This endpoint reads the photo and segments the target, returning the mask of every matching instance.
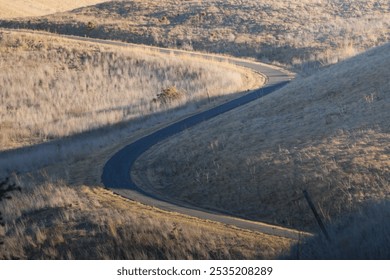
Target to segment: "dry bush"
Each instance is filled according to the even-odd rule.
[[[162,89],[161,93],[157,94],[157,98],[153,99],[154,102],[158,102],[164,105],[168,105],[174,101],[176,101],[182,99],[184,96],[184,94],[175,87],[177,86],[172,86]]]
[[[83,186],[71,187],[62,182],[53,182],[46,177],[43,183],[34,183],[30,177],[28,180],[22,179],[23,192],[15,195],[13,200],[0,204],[0,210],[5,212],[5,242],[0,253],[0,258],[5,259],[15,258],[20,259],[236,259],[275,258],[287,252],[292,243],[290,240],[243,231],[218,224],[191,218],[177,214],[165,212],[133,202],[127,201],[103,189]]]

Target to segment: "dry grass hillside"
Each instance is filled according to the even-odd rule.
[[[5,193],[13,199],[3,199],[3,191],[8,188],[0,177],[0,259],[242,259],[275,258],[287,252],[293,242],[286,239],[245,231],[220,224],[162,211],[123,199],[102,188],[100,180],[102,166],[113,152],[139,134],[146,133],[159,123],[211,106],[229,97],[217,97],[222,94],[260,85],[264,79],[259,75],[225,63],[181,55],[164,55],[141,48],[123,48],[82,42],[39,34],[0,31],[0,102],[0,150],[34,144],[103,126],[113,127],[109,132],[117,137],[115,123],[127,121],[130,127],[123,136],[115,140],[117,146],[104,143],[105,149],[93,145],[92,139],[79,143],[73,138],[67,139],[69,145],[76,147],[76,155],[59,158],[42,144],[40,156],[44,162],[48,158],[55,158],[44,170],[38,170],[35,164],[34,173],[13,175],[12,180],[22,187],[21,192]],[[30,165],[35,160],[19,150],[15,150],[23,164]],[[142,123],[142,131],[134,132],[135,119],[153,115]],[[9,162],[2,152],[1,176],[8,173]],[[98,131],[100,137],[108,131]]]
[[[263,83],[260,76],[227,63],[208,61],[183,55],[164,55],[141,48],[125,48],[82,42],[56,37],[26,33],[16,33],[0,31],[0,110],[0,151],[39,143],[114,124],[126,122],[164,112],[173,108],[182,108],[180,115],[197,110],[199,106],[210,106],[207,101],[229,93],[235,93]]]
[[[272,259],[288,252],[292,242],[289,240],[241,230],[221,224],[197,219],[173,213],[163,211],[121,198],[102,188],[83,185],[69,185],[63,180],[52,180],[46,176],[33,175],[42,178],[35,182],[30,176],[14,178],[22,188],[22,192],[11,192],[12,199],[0,203],[0,213],[3,213],[5,226],[0,226],[0,247],[0,259],[139,259]]]
[[[179,136],[157,145],[141,157],[133,171],[142,176],[147,176],[156,191],[200,206],[223,210],[254,219],[259,219],[303,229],[316,229],[315,221],[302,194],[302,189],[307,189],[326,220],[332,222],[344,214],[357,209],[361,203],[379,201],[390,198],[390,71],[390,43],[326,69],[308,78],[297,80],[281,90],[260,100],[186,131]]]
[[[238,0],[190,1],[178,0],[163,0],[159,1],[143,0],[132,0],[130,1],[112,1],[63,13],[37,18],[0,22],[2,26],[40,29],[54,32],[94,37],[115,39],[144,44],[231,54],[237,56],[244,56],[286,64],[297,70],[308,71],[314,67],[332,64],[374,46],[387,42],[390,37],[390,9],[388,0],[359,0],[355,1],[335,0],[265,0],[261,1],[255,0],[244,1]]]
[[[52,0],[0,0],[0,18],[7,18],[24,17],[39,16],[61,12],[71,10],[77,8],[104,2],[106,0],[64,0],[60,1]]]
[[[390,71],[390,32],[390,9],[388,0],[262,0],[221,0],[199,1],[174,0],[76,1],[25,0],[9,1],[0,0],[0,27],[36,29],[60,33],[176,48],[222,53],[280,63],[303,72],[337,63],[307,78],[296,80],[278,92],[190,129],[152,148],[139,159],[132,171],[155,192],[203,207],[304,230],[317,230],[315,221],[302,194],[303,189],[308,190],[327,225],[334,242],[330,244],[317,236],[296,244],[290,240],[242,230],[221,224],[163,211],[122,198],[101,187],[100,177],[103,165],[114,152],[128,143],[170,121],[212,106],[226,98],[225,93],[236,93],[263,82],[257,74],[228,64],[182,55],[163,55],[141,47],[125,48],[90,43],[39,34],[0,31],[0,142],[1,176],[10,173],[11,158],[35,169],[32,173],[19,172],[10,179],[22,190],[8,192],[12,199],[4,199],[7,185],[0,177],[0,259],[250,259],[297,258],[388,258],[388,226],[383,226],[388,216],[390,189]],[[345,61],[340,61],[378,45],[382,46]],[[47,142],[29,149],[12,149]],[[35,147],[39,148],[37,158],[31,156]]]

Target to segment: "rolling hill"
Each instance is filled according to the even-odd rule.
[[[49,16],[7,21],[0,21],[0,26],[49,30],[53,32],[127,41],[128,42],[159,46],[229,54],[242,57],[249,57],[287,65],[298,71],[309,73],[314,69],[324,65],[333,64],[367,49],[382,44],[390,39],[388,30],[390,26],[389,2],[385,0],[363,0],[353,1],[331,0],[327,1],[299,0],[278,1],[268,0],[261,1],[255,0],[244,1],[236,0],[191,1],[173,0],[153,1],[149,0],[131,0],[126,1],[112,1]]]
[[[49,35],[24,32],[9,32],[0,30],[0,68],[8,70],[0,73],[1,100],[0,109],[0,151],[29,146],[115,124],[133,121],[143,117],[150,116],[176,108],[192,107],[189,111],[199,109],[202,105],[211,106],[210,101],[229,93],[236,93],[260,84],[264,81],[259,75],[227,63],[219,63],[207,60],[195,59],[188,56],[163,55],[153,51],[135,47],[123,48],[83,42]],[[164,90],[168,99],[162,99],[163,95],[157,96]]]
[[[0,151],[20,152],[21,164],[31,164],[22,152],[24,146],[42,144],[42,163],[49,156],[44,144],[53,140],[52,150],[62,158],[30,173],[9,172],[7,159],[0,173],[22,187],[22,193],[11,193],[12,199],[0,202],[0,212],[4,217],[4,226],[0,226],[0,259],[243,259],[293,257],[318,258],[388,257],[388,228],[385,224],[389,212],[390,182],[390,87],[389,2],[385,0],[300,0],[277,1],[237,0],[185,1],[181,0],[72,1],[28,0],[0,1],[0,27],[35,29],[60,33],[182,49],[221,53],[282,64],[310,77],[297,79],[278,92],[190,129],[153,147],[140,158],[131,173],[144,178],[149,190],[208,209],[222,210],[238,216],[308,231],[317,231],[317,225],[301,191],[308,191],[332,235],[341,237],[331,245],[318,236],[298,243],[288,239],[244,230],[222,224],[164,211],[123,198],[102,187],[100,178],[103,165],[118,149],[174,119],[217,104],[221,95],[247,89],[259,75],[222,63],[213,63],[192,57],[157,54],[140,48],[126,49],[27,32],[0,31],[0,69],[7,69],[0,73]],[[66,139],[73,150],[69,156],[58,143]],[[83,142],[72,141],[83,137],[91,130],[97,131]],[[7,185],[0,177],[1,188]]]
[[[224,94],[259,86],[265,81],[263,76],[225,62],[208,60],[184,54],[164,54],[145,48],[132,46],[124,47],[74,40],[45,33],[21,32],[0,30],[0,68],[7,70],[0,73],[0,117],[0,150],[15,149],[9,152],[15,155],[21,166],[27,165],[30,172],[10,169],[10,158],[6,151],[0,152],[0,186],[2,198],[7,185],[5,177],[10,176],[11,182],[21,186],[21,193],[10,193],[11,198],[0,202],[1,223],[0,228],[0,259],[232,259],[275,258],[291,246],[292,240],[247,231],[217,223],[163,211],[124,199],[102,188],[100,180],[101,167],[113,151],[139,134],[146,133],[161,124],[219,103],[228,97]],[[81,133],[100,126],[104,126],[87,137]],[[30,157],[28,152],[37,147],[37,158]],[[64,141],[69,149],[62,150]],[[180,98],[172,98],[180,91]]]
[[[139,176],[147,176],[151,186],[157,192],[207,208],[220,209],[239,215],[303,229],[312,230],[316,228],[315,221],[302,194],[303,189],[308,190],[325,219],[330,222],[354,210],[367,201],[380,201],[389,198],[390,159],[389,92],[390,73],[388,67],[390,60],[390,45],[387,44],[324,70],[308,78],[297,80],[278,92],[187,131],[179,136],[157,145],[143,155],[133,170]]]

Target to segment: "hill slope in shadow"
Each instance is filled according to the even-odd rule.
[[[324,217],[330,222],[345,214],[354,210],[363,202],[387,200],[390,194],[390,125],[388,121],[390,117],[390,75],[388,68],[390,61],[390,43],[354,58],[338,64],[308,78],[295,81],[283,89],[258,101],[189,130],[175,138],[157,145],[147,152],[136,164],[134,171],[149,177],[152,186],[160,186],[157,191],[201,206],[228,211],[254,219],[259,219],[299,228],[316,229],[315,221],[302,194],[302,189],[307,189]]]

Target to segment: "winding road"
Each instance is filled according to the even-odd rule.
[[[120,195],[127,198],[141,203],[159,208],[163,210],[175,212],[190,216],[222,223],[240,228],[277,236],[298,240],[301,235],[309,235],[311,234],[299,231],[265,223],[238,218],[233,216],[228,213],[223,213],[200,208],[174,199],[157,194],[145,189],[145,186],[137,185],[132,177],[131,172],[132,167],[135,162],[143,153],[156,144],[202,122],[206,121],[250,102],[268,95],[286,85],[293,77],[290,73],[274,66],[243,59],[171,49],[167,49],[148,46],[141,46],[147,49],[151,49],[162,53],[189,54],[194,57],[198,57],[230,62],[239,66],[249,68],[266,76],[267,80],[266,84],[261,88],[251,91],[245,95],[221,105],[193,115],[166,126],[150,134],[140,138],[116,152],[105,164],[101,178],[103,185]],[[139,46],[141,45],[98,39],[65,35],[56,35],[69,39],[124,47]],[[48,36],[57,36],[39,31],[17,30],[0,28],[0,30],[27,33],[33,33]],[[42,162],[38,162],[33,168],[39,167]],[[34,150],[30,152],[40,152]]]
[[[152,146],[189,128],[241,106],[272,93],[284,86],[291,80],[292,76],[280,69],[273,66],[241,59],[230,58],[201,54],[192,53],[192,55],[196,55],[206,58],[220,58],[240,66],[249,68],[266,76],[267,80],[266,85],[243,96],[213,108],[186,118],[169,125],[141,138],[126,146],[113,155],[107,162],[103,168],[102,181],[106,188],[112,189],[116,193],[130,199],[165,210],[179,213],[203,219],[215,221],[245,229],[251,230],[292,239],[299,239],[300,235],[307,234],[291,229],[281,227],[260,222],[247,220],[231,216],[229,213],[222,213],[200,208],[166,196],[162,196],[144,188],[136,183],[131,173],[132,166],[138,158]],[[183,51],[159,49],[155,48],[161,52],[183,52]]]

